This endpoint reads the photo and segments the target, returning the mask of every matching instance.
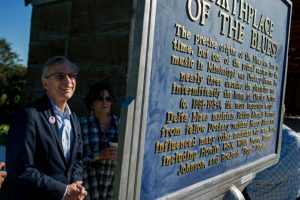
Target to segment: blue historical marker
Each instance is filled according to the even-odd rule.
[[[184,197],[205,190],[215,191],[210,194],[220,195],[226,191],[217,189],[238,182],[238,186],[250,181],[255,173],[274,164],[278,158],[281,138],[282,109],[284,92],[291,11],[290,1],[280,0],[225,0],[221,1],[209,0],[160,0],[137,4],[143,8],[143,22],[136,20],[135,41],[132,50],[132,76],[139,76],[133,82],[140,86],[128,90],[131,95],[136,96],[135,107],[131,109],[135,116],[141,114],[140,121],[130,122],[139,127],[138,140],[133,140],[139,153],[135,159],[137,166],[134,181],[137,185],[133,196],[137,199],[173,198],[177,195]],[[137,9],[137,17],[142,11]]]

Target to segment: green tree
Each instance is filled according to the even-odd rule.
[[[5,66],[13,66],[17,64],[20,60],[18,54],[15,52],[13,52],[11,46],[5,38],[0,38],[0,65]]]
[[[5,38],[0,38],[0,114],[1,112],[0,119],[0,124],[9,124],[12,116],[15,112],[22,105],[21,98],[23,94],[26,81],[25,77],[26,75],[27,68],[20,64],[20,60],[18,54],[12,50],[11,46]]]

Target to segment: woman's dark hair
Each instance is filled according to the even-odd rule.
[[[87,95],[84,100],[87,108],[89,112],[92,110],[91,105],[93,101],[97,99],[97,98],[100,94],[102,91],[107,90],[110,96],[114,99],[114,96],[112,92],[111,88],[108,83],[102,82],[97,82],[90,86],[89,91]]]

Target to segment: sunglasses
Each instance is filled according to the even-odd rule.
[[[103,96],[99,96],[95,99],[99,101],[99,102],[103,102],[105,100],[107,102],[112,102],[112,97],[108,97],[110,96],[104,98]]]
[[[63,80],[67,77],[72,80],[78,79],[77,78],[77,73],[63,73],[57,72],[52,74],[51,74],[45,77],[46,78],[48,79],[49,77],[54,76],[55,78],[55,79],[59,80]]]

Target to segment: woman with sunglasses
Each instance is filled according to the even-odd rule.
[[[83,161],[84,165],[83,182],[84,186],[88,192],[87,199],[103,200],[112,199],[113,193],[114,170],[116,165],[117,151],[116,145],[111,145],[118,142],[118,136],[119,120],[116,116],[111,114],[111,107],[113,96],[110,87],[102,83],[96,83],[90,87],[90,90],[85,99],[86,105],[90,113],[89,115],[81,118],[81,123],[83,142]]]

